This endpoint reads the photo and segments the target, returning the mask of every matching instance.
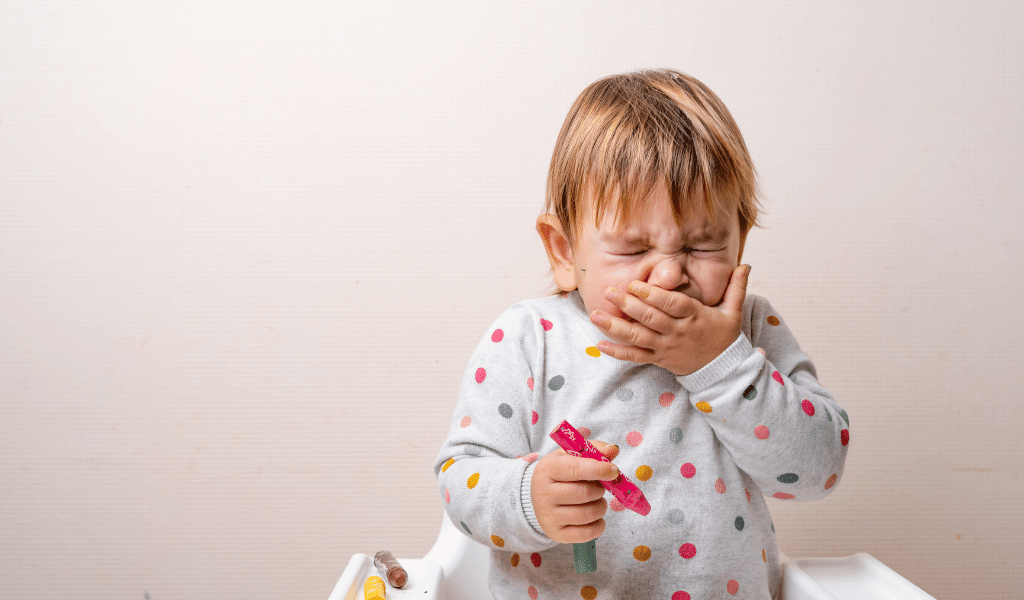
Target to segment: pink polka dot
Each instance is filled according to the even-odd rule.
[[[766,353],[764,349],[759,347],[754,349],[763,356],[766,356]]]
[[[846,446],[849,442],[849,433],[848,429],[843,429],[841,432],[841,442],[843,446]]]
[[[751,495],[748,489],[745,489],[746,498],[748,503],[751,501]]]
[[[476,370],[475,375],[475,379],[477,383],[482,383],[486,377],[486,370],[481,367]]]
[[[553,327],[553,323],[547,320],[542,318],[541,320],[540,318],[540,323],[544,330],[546,331],[550,331]]]
[[[683,558],[688,560],[693,558],[696,554],[696,549],[694,545],[690,543],[685,543],[680,547],[679,552]]]
[[[681,473],[684,478],[691,478],[695,476],[696,472],[695,466],[691,463],[685,463],[681,468]]]
[[[592,431],[588,428],[584,427],[580,427],[578,430],[585,439],[590,437],[592,435]]]
[[[629,445],[635,447],[639,445],[643,440],[643,435],[636,431],[633,431],[627,434],[626,440]]]
[[[780,492],[773,494],[775,498],[783,500],[789,500],[795,498],[795,496],[791,494]]]
[[[531,600],[537,600],[538,596],[538,592],[536,588],[533,586],[529,586],[529,587],[527,591],[528,595]]]
[[[690,594],[684,591],[676,591],[671,595],[671,600],[691,600]]]
[[[538,413],[534,410],[532,413],[532,420],[531,424],[535,425],[538,423],[539,417]]]
[[[720,494],[724,494],[726,491],[726,486],[724,481],[720,478],[715,481],[715,490]]]
[[[669,407],[675,399],[675,395],[669,392],[665,392],[659,396],[659,404],[663,407]]]
[[[623,503],[614,497],[609,500],[609,508],[616,512],[622,512],[627,508],[622,504]]]
[[[503,338],[504,334],[501,329],[496,329],[492,334],[491,338],[492,342],[500,342]]]
[[[527,379],[527,384],[528,388],[532,391],[534,390],[534,379],[531,377]]]
[[[804,399],[801,403],[802,408],[805,413],[809,416],[813,416],[815,414],[815,410],[814,406],[808,399]]]
[[[539,454],[537,453],[532,453],[522,457],[523,460],[529,463],[531,463],[536,460],[539,456]]]
[[[772,376],[772,377],[775,381],[781,385],[785,385],[783,379],[781,375],[778,371],[773,371]]]
[[[463,417],[460,421],[460,426],[464,428],[469,426],[472,422],[472,421],[471,417],[467,415]]]
[[[730,595],[735,595],[739,590],[739,583],[735,580],[729,580],[727,584],[727,590]]]
[[[761,440],[765,440],[769,437],[770,433],[769,429],[764,425],[758,425],[754,431],[755,437]]]
[[[445,499],[446,503],[450,503],[451,499],[450,496],[450,492],[448,488],[446,488],[445,491]]]

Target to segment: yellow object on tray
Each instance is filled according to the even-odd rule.
[[[385,584],[382,578],[378,576],[369,576],[364,583],[364,600],[386,600]]]

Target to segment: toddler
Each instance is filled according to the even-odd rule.
[[[608,77],[589,86],[574,103],[558,138],[549,170],[546,211],[536,221],[560,294],[511,306],[490,328],[469,361],[449,434],[434,464],[446,510],[457,527],[491,549],[490,588],[495,599],[638,599],[771,598],[779,596],[781,575],[775,532],[764,496],[804,502],[828,495],[842,475],[849,436],[847,415],[817,381],[815,368],[779,315],[764,298],[746,294],[749,267],[740,263],[747,234],[759,219],[754,169],[738,128],[719,98],[699,81],[676,71],[658,70]],[[599,485],[621,473],[636,483],[653,507],[647,516],[626,510]],[[613,462],[570,456],[548,434],[566,419]],[[572,544],[596,540],[597,570],[580,575],[574,568]]]

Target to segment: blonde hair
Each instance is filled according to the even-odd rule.
[[[667,185],[677,219],[682,220],[690,198],[702,193],[709,215],[718,216],[735,207],[738,211],[741,234],[745,235],[758,222],[759,206],[756,174],[740,131],[724,104],[709,88],[696,79],[674,70],[650,70],[611,76],[597,81],[586,88],[573,104],[559,134],[551,160],[547,184],[546,211],[556,215],[570,243],[574,241],[587,207],[584,199],[589,195],[594,200],[593,212],[597,223],[612,203],[619,219],[635,213],[657,184]]]

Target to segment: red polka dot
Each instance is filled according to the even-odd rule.
[[[846,446],[849,442],[849,432],[846,428],[841,431],[841,442],[843,446]]]
[[[627,434],[626,440],[629,445],[634,447],[638,446],[642,443],[643,439],[642,434],[636,431],[633,431]]]
[[[535,425],[538,423],[539,417],[538,413],[534,410],[532,413],[532,422],[531,424]]]
[[[492,334],[491,338],[492,342],[500,342],[503,338],[504,334],[501,329],[496,329]]]
[[[475,379],[477,383],[482,383],[486,377],[486,370],[481,367],[476,370],[475,375]]]
[[[590,437],[592,435],[592,431],[588,428],[584,427],[580,427],[578,430],[585,439]]]
[[[838,479],[837,474],[832,474],[828,479],[824,485],[824,489],[829,489],[834,486]]]
[[[687,478],[691,478],[695,476],[696,471],[695,466],[691,463],[685,463],[681,468],[681,473],[683,477]]]
[[[730,595],[735,595],[739,590],[739,583],[735,580],[729,580],[727,584],[727,590]]]
[[[795,498],[795,496],[791,494],[780,492],[773,494],[775,498],[783,500],[789,500]]]
[[[772,377],[775,381],[781,385],[785,385],[783,379],[781,375],[778,371],[773,371],[772,376]]]
[[[751,493],[750,495],[749,489],[745,489],[746,498],[748,503],[751,501]]]
[[[541,320],[540,318],[540,323],[544,330],[546,331],[550,331],[553,327],[553,323],[547,320],[542,318]]]
[[[726,485],[724,481],[720,478],[715,481],[715,490],[720,494],[724,494],[726,491]]]
[[[690,594],[684,591],[676,591],[671,595],[671,600],[691,600]]]
[[[460,421],[460,426],[463,428],[468,427],[472,422],[472,421],[471,417],[467,415],[463,417]]]
[[[813,416],[815,413],[815,409],[813,404],[808,400],[804,399],[801,404],[803,411],[809,416]]]
[[[696,549],[694,545],[690,543],[685,543],[680,547],[679,552],[683,558],[688,560],[693,558],[696,554]]]
[[[755,428],[754,433],[757,438],[761,440],[765,440],[769,437],[770,433],[769,429],[764,425],[760,425]]]
[[[532,563],[534,567],[540,567],[542,562],[542,556],[538,553],[533,553],[530,558]]]
[[[659,396],[659,404],[663,407],[669,407],[675,399],[675,395],[669,392],[665,392]]]
[[[534,390],[534,379],[531,377],[527,379],[527,384],[528,388],[532,391]]]

